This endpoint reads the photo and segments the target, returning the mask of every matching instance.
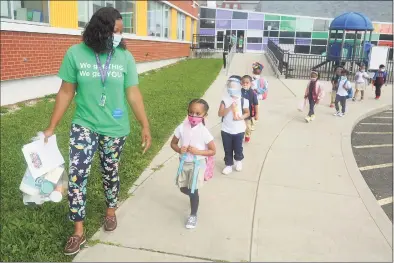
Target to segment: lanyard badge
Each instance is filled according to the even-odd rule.
[[[108,55],[106,62],[103,69],[98,53],[95,53],[97,66],[100,73],[101,81],[104,89],[99,101],[99,106],[104,107],[106,102],[105,85],[106,80],[108,76],[108,72],[110,63],[113,53],[113,51],[111,51]]]

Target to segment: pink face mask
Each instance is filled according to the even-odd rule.
[[[192,126],[195,126],[199,124],[203,121],[203,117],[191,116],[189,114],[188,119],[189,121]]]
[[[316,81],[318,79],[316,78],[311,78],[311,81]]]

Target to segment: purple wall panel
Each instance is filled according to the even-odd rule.
[[[216,19],[231,19],[232,17],[232,11],[224,10],[220,10],[218,9],[216,13]]]
[[[259,20],[263,21],[264,19],[264,14],[254,13],[249,13],[248,15],[248,19],[251,20]]]
[[[268,42],[268,37],[264,37],[263,40],[263,44],[267,44]]]
[[[263,44],[262,50],[265,51],[267,51],[267,45],[265,44]]]
[[[216,20],[216,29],[231,29],[231,20]]]
[[[260,43],[251,43],[249,44],[248,42],[247,46],[247,50],[254,50],[261,51],[262,49],[262,44]]]
[[[215,29],[201,29],[200,27],[199,34],[204,35],[210,35],[214,36],[215,34]]]
[[[247,29],[247,20],[232,20],[232,29]]]
[[[296,41],[296,45],[310,45],[311,43],[311,39],[307,39],[297,38],[295,39]]]
[[[249,20],[248,21],[248,29],[263,30],[264,28],[264,23],[263,21]]]

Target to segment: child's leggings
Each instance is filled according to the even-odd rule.
[[[70,132],[69,151],[70,160],[69,167],[69,180],[68,197],[70,210],[69,215],[70,220],[76,222],[83,221],[86,215],[86,205],[87,179],[89,175],[94,154],[98,148],[99,154],[103,181],[103,185],[106,202],[108,208],[115,208],[117,204],[119,189],[118,167],[121,153],[126,139],[126,137],[114,138],[98,134],[86,128],[76,124],[72,124]]]
[[[199,198],[198,189],[195,190],[193,194],[192,194],[190,189],[186,187],[181,187],[180,190],[183,193],[189,196],[190,199],[191,213],[192,216],[196,216],[197,214],[199,203]]]

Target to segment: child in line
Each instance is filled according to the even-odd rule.
[[[384,84],[386,84],[387,78],[387,72],[385,72],[385,67],[382,63],[379,67],[379,69],[375,74],[373,78],[372,85],[375,86],[375,99],[377,100],[380,98],[381,94],[381,89]]]
[[[341,78],[342,69],[343,69],[342,67],[338,66],[335,70],[335,74],[332,78],[331,81],[332,87],[331,98],[331,102],[330,107],[333,108],[336,100],[336,96],[338,88],[338,84]]]
[[[350,82],[347,78],[348,72],[346,69],[342,69],[341,74],[341,78],[338,84],[338,88],[336,96],[335,102],[336,114],[335,112],[334,116],[344,117],[346,110],[346,101],[348,98],[349,92],[352,88]],[[341,110],[340,112],[339,106],[339,102],[341,105]]]
[[[255,120],[259,120],[259,111],[257,95],[251,87],[252,85],[252,77],[248,75],[246,75],[242,77],[242,97],[245,99],[249,100],[249,109],[250,115],[249,117],[245,119],[246,126],[245,137],[245,141],[247,144],[250,140],[250,139],[252,132],[252,127],[254,124]]]
[[[267,90],[268,88],[268,82],[260,76],[264,67],[261,63],[257,62],[256,62],[252,64],[252,73],[253,71],[252,80],[253,78],[252,84],[252,88],[257,94],[258,101],[263,99],[263,95],[262,94],[258,94],[257,90],[261,88]],[[256,119],[254,119],[251,130],[254,131],[255,129],[255,124],[259,121]],[[260,107],[260,103],[259,106],[257,107]]]
[[[356,101],[359,92],[361,93],[361,97],[360,101],[362,101],[364,98],[364,93],[367,86],[367,82],[369,78],[369,76],[365,71],[365,66],[363,65],[361,65],[359,69],[360,70],[356,72],[355,77],[355,88],[356,90],[354,96],[352,100],[355,101]]]
[[[322,98],[324,94],[323,91],[321,84],[319,80],[319,76],[318,72],[314,71],[312,71],[310,76],[310,80],[305,91],[304,99],[308,99],[309,103],[309,112],[307,116],[305,118],[306,122],[310,123],[309,122],[314,120],[315,118],[315,113],[314,111],[315,105],[319,103],[319,102]]]
[[[228,175],[233,171],[234,159],[235,161],[235,167],[236,171],[242,171],[242,160],[244,159],[243,150],[243,139],[245,134],[246,126],[244,120],[250,116],[249,107],[249,100],[242,97],[241,77],[233,75],[229,79],[226,85],[227,93],[222,99],[218,113],[218,117],[222,117],[222,129],[221,133],[223,145],[225,153],[224,162],[225,160],[225,167],[222,172],[223,174]]]
[[[177,176],[176,183],[180,189],[181,192],[189,196],[191,209],[191,213],[187,220],[186,227],[187,229],[195,228],[197,223],[197,212],[199,204],[199,195],[198,190],[202,187],[206,165],[206,158],[209,156],[214,156],[216,153],[216,148],[213,140],[214,138],[206,127],[204,119],[208,115],[209,105],[204,99],[194,99],[189,103],[188,112],[188,119],[176,128],[171,143],[171,147],[175,152],[179,153],[181,162],[180,167],[180,171]]]

